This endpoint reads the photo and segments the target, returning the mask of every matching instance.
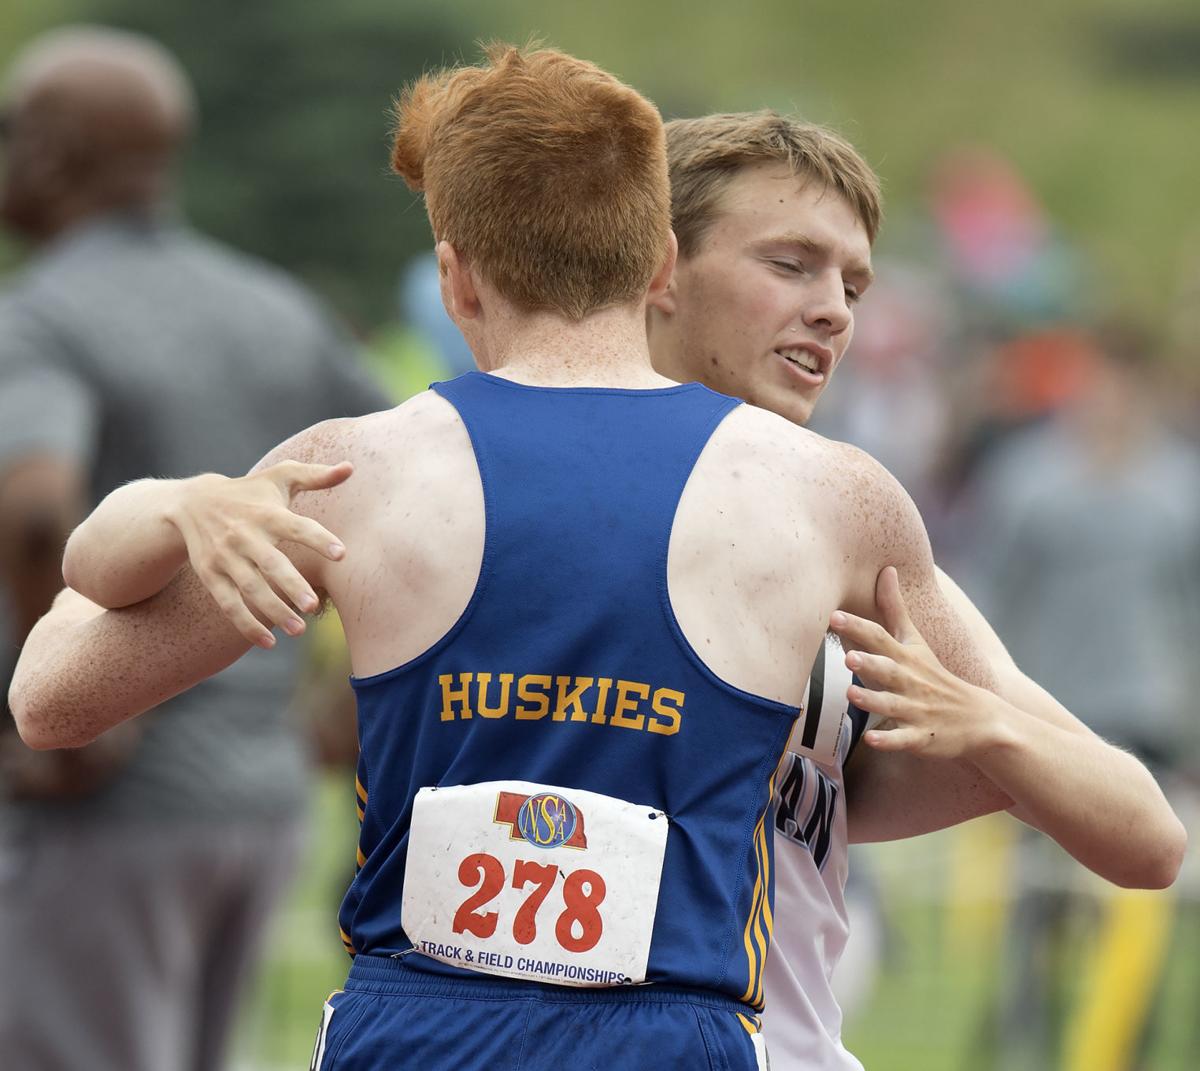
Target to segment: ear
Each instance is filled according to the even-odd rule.
[[[662,265],[656,273],[651,282],[647,297],[647,306],[666,315],[671,315],[675,312],[676,298],[675,270],[678,252],[677,240],[673,231],[669,231],[667,255]]]
[[[449,241],[440,241],[435,250],[438,262],[440,288],[444,306],[449,316],[457,323],[478,318],[482,311],[477,290],[469,268]]]

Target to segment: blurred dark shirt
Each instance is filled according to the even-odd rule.
[[[74,230],[36,258],[0,299],[0,468],[30,453],[52,453],[75,459],[89,476],[93,504],[118,485],[144,476],[181,477],[204,471],[242,475],[278,442],[325,418],[357,415],[389,407],[389,399],[364,372],[347,337],[308,292],[284,273],[204,238],[174,219],[133,215],[110,217]],[[282,642],[271,653],[255,649],[226,671],[145,716],[145,733],[131,765],[96,797],[80,803],[20,805],[24,808],[81,808],[94,817],[223,819],[281,816],[299,807],[306,761],[287,709],[303,649],[295,642]]]

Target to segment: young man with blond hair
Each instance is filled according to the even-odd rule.
[[[320,425],[287,441],[263,461],[352,462],[354,479],[305,499],[294,533],[322,548],[288,547],[303,587],[282,588],[300,607],[328,594],[344,620],[358,692],[361,740],[359,869],[341,910],[342,934],[355,958],[346,989],[328,1003],[315,1064],[328,1070],[391,1066],[548,1068],[599,1060],[624,1068],[766,1066],[758,1018],[772,922],[769,810],[775,770],[797,717],[806,677],[835,608],[874,616],[876,575],[897,565],[916,619],[948,666],[981,684],[990,676],[939,592],[921,519],[900,487],[868,457],[696,384],[680,386],[653,371],[645,333],[645,307],[668,287],[674,262],[663,126],[651,104],[597,68],[559,53],[495,48],[484,65],[423,78],[399,103],[393,165],[427,200],[447,305],[482,368],[383,414]],[[68,566],[84,593],[120,610],[105,613],[69,591],[30,636],[13,684],[13,709],[24,738],[35,747],[76,746],[236,660],[248,647],[190,569],[157,591],[187,555],[153,485],[133,485],[121,500],[133,516]],[[293,613],[275,592],[256,590],[266,620]],[[215,587],[223,605],[234,603],[236,576]],[[859,259],[870,254],[865,237],[849,236]]]
[[[766,1033],[774,1058],[784,1066],[829,1071],[861,1067],[840,1043],[841,1016],[830,981],[849,934],[844,894],[848,843],[915,836],[1003,808],[1041,829],[1097,873],[1121,885],[1160,887],[1174,880],[1187,838],[1151,775],[1134,757],[1104,742],[1019,671],[991,628],[957,586],[939,571],[939,585],[988,661],[1002,698],[965,684],[938,664],[913,626],[890,577],[880,579],[881,607],[893,635],[859,621],[838,630],[855,654],[829,643],[815,663],[806,706],[843,725],[835,751],[820,753],[795,733],[778,776],[774,812],[776,839],[776,937],[766,971]],[[882,217],[878,178],[853,147],[833,131],[766,111],[673,121],[667,125],[674,227],[680,252],[672,284],[651,300],[648,327],[655,368],[676,380],[698,380],[804,425],[852,338],[855,307],[872,277],[861,242],[874,243]],[[893,717],[898,731],[867,731],[868,717]],[[878,692],[850,685],[847,663]],[[956,761],[931,761],[939,753]]]

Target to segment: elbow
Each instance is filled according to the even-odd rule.
[[[18,735],[23,743],[32,750],[41,751],[67,746],[56,738],[27,707],[14,702],[10,695],[10,707]]]
[[[1180,872],[1186,856],[1188,843],[1188,834],[1182,822],[1173,814],[1173,823],[1167,845],[1160,854],[1161,860],[1155,876],[1155,883],[1146,887],[1157,889],[1166,889],[1174,883]]]
[[[1149,853],[1135,872],[1128,875],[1128,879],[1116,883],[1129,889],[1164,890],[1174,884],[1181,870],[1187,852],[1188,834],[1181,821],[1172,814],[1172,821],[1169,827],[1164,829],[1156,844],[1155,850]]]
[[[49,750],[63,745],[58,744],[51,733],[47,732],[42,720],[37,716],[37,712],[27,700],[24,689],[14,680],[8,694],[8,705],[20,739],[28,747],[33,750]]]
[[[82,747],[90,743],[92,738],[85,738],[71,728],[70,722],[56,717],[32,694],[35,690],[18,672],[11,685],[8,696],[8,703],[19,737],[26,746],[33,750],[42,751],[56,749]]]

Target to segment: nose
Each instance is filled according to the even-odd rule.
[[[839,272],[823,273],[818,285],[812,293],[812,300],[806,309],[803,318],[806,326],[832,336],[840,335],[852,324],[853,315],[846,297],[844,285]]]

